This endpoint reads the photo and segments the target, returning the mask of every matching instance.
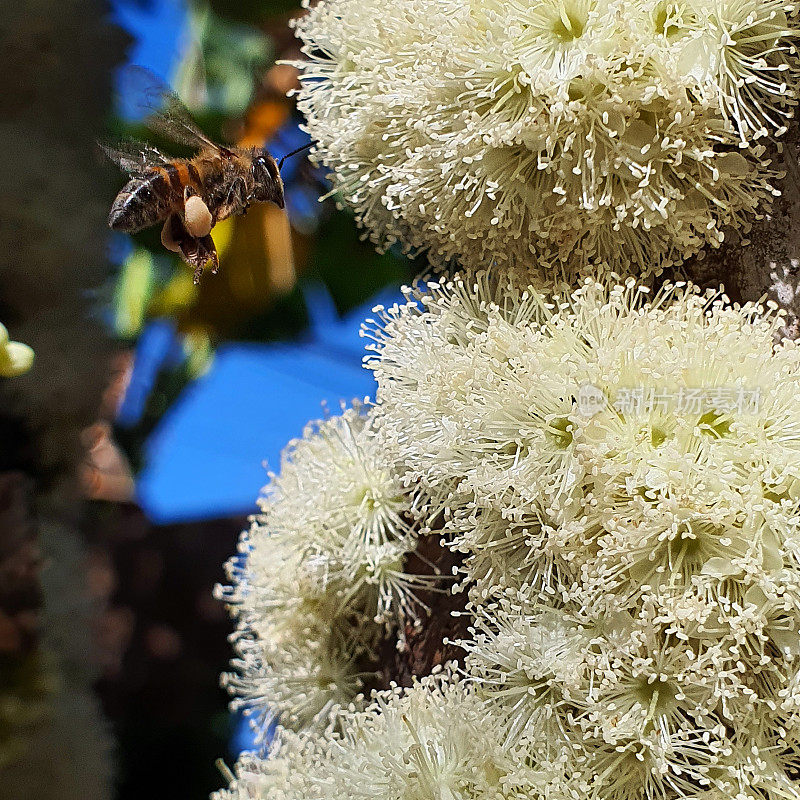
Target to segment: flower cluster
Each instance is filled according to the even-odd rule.
[[[794,525],[800,474],[800,420],[796,411],[798,350],[788,341],[773,349],[781,315],[761,312],[758,306],[730,307],[723,297],[668,286],[648,305],[646,290],[632,281],[609,292],[591,280],[571,295],[549,299],[534,290],[520,290],[483,272],[472,283],[457,279],[442,286],[432,283],[413,305],[387,311],[385,325],[374,330],[376,355],[369,361],[379,382],[378,405],[385,442],[406,484],[420,484],[439,501],[456,493],[471,500],[483,513],[457,519],[471,550],[497,562],[509,545],[498,546],[487,528],[514,524],[502,537],[548,538],[554,526],[562,538],[556,549],[560,567],[579,574],[590,558],[593,572],[600,570],[608,554],[608,571],[595,575],[606,595],[610,580],[620,588],[661,583],[664,563],[677,559],[669,538],[663,548],[655,548],[665,530],[680,540],[692,537],[698,544],[676,562],[690,572],[712,555],[720,577],[752,571],[743,560],[725,564],[716,559],[714,540],[723,531],[739,530],[736,541],[725,541],[724,550],[740,559],[755,557],[746,544],[758,538],[766,549],[775,532]],[[691,387],[712,401],[716,392],[726,400],[721,409],[652,403],[622,414],[615,402],[618,394],[638,388],[672,398]],[[605,403],[584,417],[577,400],[587,385],[599,392]],[[751,394],[758,389],[758,404],[738,409],[729,399],[729,391]],[[587,544],[605,530],[600,550]],[[624,550],[627,567],[621,571],[617,560]],[[553,550],[541,541],[536,548],[541,554]]]
[[[377,245],[399,242],[409,251],[426,250],[433,264],[457,260],[466,268],[493,263],[522,270],[537,262],[546,272],[573,276],[591,262],[656,273],[707,245],[719,246],[726,225],[745,231],[761,203],[777,193],[766,140],[782,134],[796,100],[798,23],[794,4],[779,0],[408,0],[388,4],[373,0],[323,0],[296,24],[306,52],[299,103],[320,160],[331,168],[335,193],[353,208]]]
[[[579,800],[583,786],[580,780],[568,783],[562,764],[547,761],[532,766],[516,748],[504,746],[502,727],[498,717],[487,716],[484,705],[470,686],[450,672],[429,677],[405,692],[396,688],[375,694],[373,702],[366,710],[344,714],[343,737],[323,740],[283,733],[266,759],[245,757],[240,763],[230,789],[217,795],[218,800],[307,800],[311,798],[340,798],[344,800],[415,800],[477,798],[497,800]]]
[[[239,657],[225,681],[247,710],[256,714],[262,731],[277,714],[283,724],[299,728],[329,725],[340,709],[355,700],[377,668],[376,651],[384,628],[402,612],[411,616],[414,589],[428,579],[404,573],[404,555],[415,547],[417,535],[412,511],[413,499],[383,462],[370,418],[360,409],[350,409],[339,416],[308,426],[302,438],[291,443],[284,455],[280,475],[275,475],[260,502],[262,511],[239,544],[243,555],[230,561],[227,569],[233,585],[218,594],[234,607],[240,626],[234,638]]]
[[[556,297],[485,272],[407,291],[409,303],[384,310],[365,332],[374,340],[368,361],[379,387],[375,405],[322,423],[293,445],[264,502],[264,515],[244,543],[247,564],[235,566],[232,598],[240,611],[245,648],[239,689],[258,709],[275,708],[283,723],[270,756],[243,758],[223,800],[430,800],[722,800],[783,800],[800,797],[800,411],[800,346],[779,339],[782,315],[754,304],[733,305],[722,294],[669,284],[654,296],[631,279],[622,285],[588,281],[573,292]],[[412,606],[400,583],[382,592],[372,569],[375,550],[393,541],[409,552],[432,526],[447,547],[464,555],[461,578],[473,624],[460,644],[464,659],[404,689],[393,686],[364,699],[379,637],[389,620],[402,620]],[[652,402],[619,408],[618,396],[638,391],[649,398],[702,397],[703,403]]]
[[[582,776],[601,800],[696,797],[702,789],[728,797],[800,797],[793,688],[800,674],[800,407],[800,348],[788,341],[775,345],[782,316],[754,305],[732,306],[720,295],[669,285],[653,298],[632,280],[611,290],[590,280],[570,295],[551,298],[482,273],[473,280],[433,284],[405,307],[390,309],[372,334],[380,430],[399,476],[451,510],[445,536],[450,546],[467,554],[464,579],[470,589],[475,619],[464,672],[488,704],[504,721],[509,742],[522,742],[532,761],[570,758],[570,774]],[[620,411],[615,396],[636,387],[670,399],[691,387],[718,407],[650,403]],[[600,398],[587,414],[578,401],[587,386]],[[731,400],[731,390],[759,398],[741,407]]]

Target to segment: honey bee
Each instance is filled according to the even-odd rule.
[[[184,261],[194,269],[193,281],[197,284],[205,266],[210,263],[212,274],[219,270],[219,258],[210,233],[216,223],[231,216],[245,214],[252,202],[272,202],[284,208],[284,191],[279,169],[284,159],[303,148],[289,154],[278,164],[266,149],[257,147],[243,148],[222,146],[213,142],[202,132],[178,97],[147,71],[137,68],[148,84],[148,108],[153,110],[145,123],[157,134],[197,151],[192,158],[174,158],[143,142],[131,141],[101,147],[109,158],[132,176],[117,195],[107,220],[111,229],[131,233],[162,223],[161,242],[167,249],[180,254]]]

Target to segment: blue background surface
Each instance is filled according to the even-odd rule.
[[[375,395],[373,375],[361,365],[365,341],[359,334],[361,324],[376,304],[389,306],[404,299],[398,289],[388,289],[339,321],[325,292],[319,286],[306,294],[312,324],[305,340],[287,344],[229,344],[219,347],[209,372],[189,385],[164,416],[146,444],[146,465],[137,480],[137,500],[153,522],[160,524],[251,513],[256,510],[256,498],[267,480],[265,464],[277,472],[281,452],[289,440],[300,435],[308,422],[323,417],[323,403],[336,414],[340,403]],[[155,376],[142,376],[142,369],[159,369],[171,352],[161,335],[142,336],[145,352],[138,353],[131,385],[150,385]]]

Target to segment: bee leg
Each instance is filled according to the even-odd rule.
[[[166,220],[161,232],[161,242],[164,247],[171,252],[181,252],[180,241],[185,237],[186,233],[178,215],[172,213]]]
[[[205,268],[210,265],[211,274],[217,274],[219,267],[219,259],[214,242],[210,234],[201,238],[187,237],[181,244],[181,251],[184,261],[190,266],[194,268],[193,277],[193,283],[198,284]]]
[[[182,233],[182,235],[178,241],[180,253],[184,262],[194,270],[193,275],[193,282],[197,284],[202,274],[205,263],[207,259],[203,257],[203,249],[200,245],[200,241],[188,233],[185,229],[182,223],[178,220],[179,227]]]
[[[217,274],[219,269],[219,257],[213,240],[211,236],[207,235],[200,240],[200,246],[206,259],[206,264],[210,264],[210,270],[212,274]]]
[[[171,214],[166,221],[161,236],[162,242],[167,249],[179,252],[186,264],[194,268],[193,281],[197,285],[208,257],[207,247],[202,246],[200,240],[190,234],[178,214]]]

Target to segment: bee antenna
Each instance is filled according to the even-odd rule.
[[[283,164],[288,158],[308,149],[313,146],[314,142],[310,142],[305,145],[296,149],[291,151],[282,157],[278,163],[278,170],[282,169]]]

